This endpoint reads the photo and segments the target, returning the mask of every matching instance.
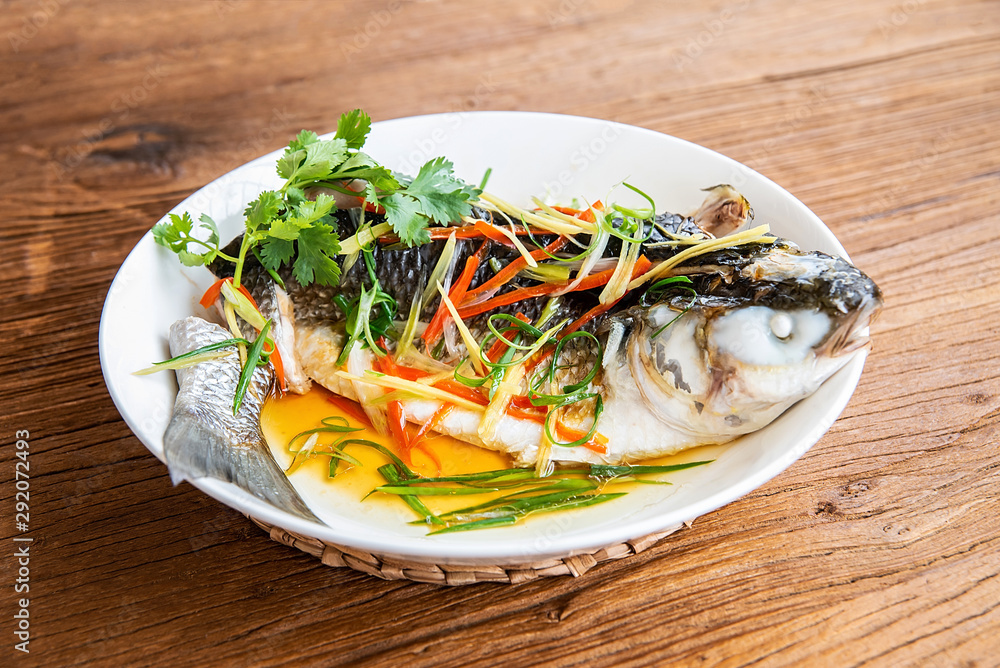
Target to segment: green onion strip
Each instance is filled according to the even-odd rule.
[[[239,344],[250,345],[248,340],[241,338],[232,338],[207,345],[160,362],[154,362],[153,366],[134,372],[133,375],[147,375],[164,370],[173,370],[190,367],[205,361],[218,359],[227,355],[231,352],[226,349]]]

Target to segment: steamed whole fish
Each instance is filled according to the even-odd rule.
[[[668,291],[654,296],[642,289],[630,292],[614,306],[583,325],[600,341],[600,349],[581,338],[564,348],[557,363],[559,386],[580,383],[589,368],[598,367],[586,390],[601,399],[604,409],[597,417],[596,431],[607,442],[600,448],[549,446],[541,422],[505,413],[485,430],[482,410],[458,406],[434,423],[437,431],[470,443],[508,453],[519,466],[537,464],[540,458],[553,462],[621,463],[670,454],[695,446],[723,443],[766,426],[791,405],[809,395],[868,344],[867,325],[881,308],[881,293],[871,279],[845,260],[815,251],[803,251],[784,240],[777,239],[700,254],[672,271],[689,277],[698,296]],[[383,408],[369,404],[386,390],[361,379],[379,363],[372,351],[355,344],[344,365],[337,363],[346,340],[345,315],[332,300],[338,293],[351,300],[373,286],[362,261],[346,270],[337,288],[299,284],[288,269],[279,272],[286,287],[281,287],[250,257],[241,282],[252,292],[264,316],[272,320],[290,391],[305,392],[313,380],[335,393],[361,402],[376,426],[384,425]],[[379,242],[372,255],[378,284],[400,304],[400,320],[405,319],[407,307],[424,292],[445,242],[435,241],[412,249]],[[655,263],[673,257],[680,249],[671,241],[713,228],[724,232],[736,228],[750,212],[743,199],[720,198],[702,207],[698,219],[664,213],[647,222],[643,254]],[[520,257],[518,250],[496,241],[459,240],[445,283],[451,282],[483,242],[485,253],[502,267]],[[479,342],[487,335],[487,317],[495,312],[520,313],[533,323],[549,304],[548,297],[535,297],[469,318],[466,324]],[[562,295],[548,322],[573,321],[595,306],[600,288]],[[566,406],[558,420],[571,433],[587,433],[594,424],[596,398]],[[447,332],[438,358],[429,350],[419,351],[430,368],[452,369],[468,354],[461,339]],[[420,425],[432,419],[443,404],[438,399],[403,397],[399,402],[406,420]],[[334,215],[342,240],[357,231],[358,210],[338,210]],[[470,291],[486,282],[498,269],[484,261],[471,280]],[[612,237],[600,262],[613,268],[622,243]],[[423,327],[433,317],[441,302],[437,296],[427,301],[419,316]],[[533,279],[519,276],[501,288],[501,295],[536,283]],[[233,265],[218,259],[210,268],[220,277],[232,274]],[[521,380],[516,393],[528,394],[527,380]],[[477,218],[489,219],[488,212],[476,211]]]

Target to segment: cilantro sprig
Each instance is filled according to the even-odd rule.
[[[209,264],[219,257],[232,261],[236,259],[221,252],[218,228],[214,220],[205,214],[201,215],[199,228],[209,230],[208,238],[203,240],[193,235],[194,222],[186,211],[181,215],[170,213],[167,221],[160,222],[153,227],[152,232],[155,242],[168,248],[177,254],[181,263],[187,266],[199,266]]]
[[[185,266],[209,265],[219,258],[235,263],[231,294],[237,296],[247,255],[252,252],[276,281],[281,282],[277,270],[288,265],[299,284],[338,285],[342,271],[338,258],[342,251],[334,214],[337,208],[335,197],[328,194],[329,190],[358,198],[369,210],[384,211],[388,224],[404,243],[411,246],[430,241],[427,225],[451,223],[472,212],[470,202],[482,193],[454,176],[452,163],[440,157],[427,162],[413,179],[393,172],[362,151],[371,128],[371,118],[360,109],[341,115],[333,138],[322,140],[315,132],[303,130],[291,141],[277,162],[276,171],[285,182],[279,189],[263,191],[244,210],[245,229],[237,258],[222,252],[217,224],[207,215],[201,215],[197,229],[189,214],[172,214],[152,228],[155,242],[174,251]],[[372,284],[353,304],[337,302],[353,318],[350,344],[362,341],[377,351],[374,338],[387,330],[396,311],[395,301],[378,287],[371,253],[365,253],[365,261]],[[226,296],[226,313],[234,338],[241,336],[233,314],[237,307]],[[247,345],[239,342],[241,357],[246,357]],[[244,376],[252,364],[249,360],[243,370]]]
[[[337,210],[335,198],[325,193],[307,197],[311,190],[326,189],[357,197],[372,209],[385,212],[387,222],[403,243],[412,247],[430,241],[428,225],[445,225],[471,213],[470,201],[479,197],[481,190],[455,177],[452,163],[441,157],[428,161],[413,178],[392,172],[361,150],[371,129],[371,118],[360,108],[341,115],[334,138],[323,140],[315,132],[303,130],[292,140],[276,164],[277,174],[286,181],[280,189],[264,191],[244,210],[246,228],[238,258],[220,252],[218,228],[211,218],[202,214],[200,227],[209,231],[207,240],[194,236],[194,223],[188,214],[171,216],[155,226],[153,231],[156,242],[173,250],[186,266],[208,265],[219,257],[236,263],[234,282],[238,287],[247,253],[252,251],[273,275],[282,265],[291,264],[293,275],[302,284],[338,285],[342,271],[336,257],[341,253],[340,240],[332,214]],[[350,188],[355,182],[364,184],[362,189]]]
[[[440,156],[424,164],[413,179],[397,175],[400,186],[398,190],[377,200],[385,208],[387,220],[402,242],[411,246],[430,242],[430,236],[426,228],[431,222],[443,225],[472,213],[469,201],[477,198],[482,190],[468,184],[453,175],[453,163]]]

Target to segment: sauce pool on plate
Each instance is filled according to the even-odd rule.
[[[374,488],[387,483],[377,469],[389,461],[384,455],[369,447],[349,444],[344,452],[363,463],[361,467],[344,462],[339,462],[336,478],[329,478],[331,458],[322,456],[310,458],[288,476],[296,487],[315,492],[306,496],[317,499],[316,489],[325,497],[335,488],[337,497],[383,514],[390,513],[403,523],[419,519],[398,497],[386,494],[369,494]],[[318,443],[332,443],[343,437],[372,440],[401,455],[391,436],[380,435],[330,401],[333,394],[315,384],[305,395],[289,394],[267,403],[262,412],[261,427],[277,463],[285,470],[292,464],[294,453],[288,450],[289,441],[301,432],[320,426],[323,419],[335,416],[343,418],[353,427],[363,427],[360,431],[345,433],[321,433]],[[512,459],[505,454],[468,444],[447,436],[433,435],[425,438],[424,445],[432,456],[419,449],[412,450],[409,465],[418,474],[429,477],[445,476],[512,468]],[[421,497],[433,512],[440,513],[476,504],[498,495],[494,492],[474,495]],[[641,462],[650,465],[669,465],[717,458],[727,446],[707,446],[686,451],[677,455]],[[639,482],[613,484],[614,492],[628,492],[649,487]],[[658,486],[664,495],[670,493],[670,486]],[[306,437],[296,440],[295,449],[302,447]],[[668,481],[671,475],[654,477]],[[417,430],[411,425],[411,435]]]
[[[297,433],[320,426],[322,419],[333,416],[344,417],[352,427],[366,427],[360,431],[338,434],[320,434],[319,443],[331,443],[343,437],[365,439],[379,443],[399,455],[398,450],[391,437],[383,436],[361,424],[330,401],[331,393],[315,384],[305,395],[290,394],[267,403],[262,411],[261,424],[265,437],[278,464],[285,470],[292,464],[293,454],[288,449],[288,443]],[[508,455],[474,446],[443,435],[428,435],[423,442],[441,463],[441,467],[420,449],[414,449],[409,465],[418,474],[429,477],[452,475],[510,468],[514,465]],[[387,483],[376,469],[389,462],[385,456],[369,447],[350,445],[344,451],[364,464],[361,468],[345,462],[339,463],[336,479],[329,479],[329,457],[315,457],[306,462],[289,476],[293,483],[321,480],[338,487],[359,501],[375,488]],[[425,501],[433,510],[441,512],[469,505],[490,495],[472,495],[457,497],[436,497]],[[417,519],[400,499],[382,494],[373,494],[364,503],[389,504],[397,505],[413,519]],[[303,438],[296,441],[296,450],[304,442]]]

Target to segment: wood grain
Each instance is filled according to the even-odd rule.
[[[878,0],[873,2],[754,0],[692,4],[599,1],[342,3],[299,0],[238,0],[108,3],[91,0],[0,1],[0,237],[3,316],[1,534],[13,546],[14,431],[30,429],[32,479],[31,654],[13,651],[13,548],[3,548],[0,654],[25,665],[414,665],[1000,666],[1000,432],[1000,4],[994,1]],[[258,155],[279,148],[301,127],[331,130],[340,111],[361,106],[378,120],[441,111],[524,109],[597,116],[667,132],[718,150],[772,177],[814,209],[885,291],[887,308],[873,328],[875,347],[854,398],[839,421],[811,451],[774,480],[630,560],[598,566],[581,578],[455,588],[380,580],[334,568],[271,541],[245,518],[185,485],[173,489],[164,470],[122,423],[104,387],[96,351],[100,308],[116,269],[136,241],[167,210],[203,184]]]

